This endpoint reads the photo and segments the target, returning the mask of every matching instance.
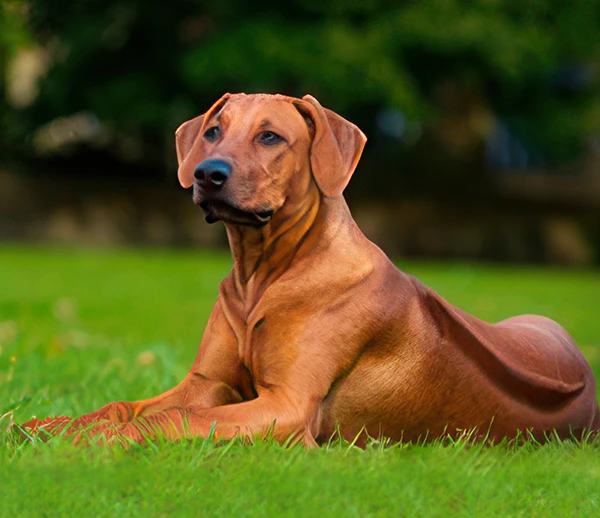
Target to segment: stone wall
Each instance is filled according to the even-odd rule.
[[[515,196],[484,203],[479,200],[443,202],[426,199],[400,199],[394,203],[363,202],[351,205],[354,216],[365,233],[391,256],[472,259],[517,262],[545,262],[569,265],[587,265],[596,263],[595,245],[600,241],[600,212],[593,208],[566,206],[559,208],[544,201],[526,202]],[[132,245],[171,246],[226,246],[225,235],[221,224],[209,225],[204,222],[201,211],[193,204],[189,193],[182,190],[175,182],[152,182],[122,180],[116,177],[92,180],[41,175],[27,176],[0,171],[0,241],[32,241],[71,245],[113,246]]]

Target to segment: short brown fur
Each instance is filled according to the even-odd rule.
[[[194,201],[205,208],[209,221],[224,220],[234,261],[233,271],[221,282],[220,292],[191,371],[179,386],[153,399],[113,403],[76,420],[69,433],[91,424],[93,433],[106,437],[128,437],[139,441],[158,432],[172,439],[208,435],[212,425],[218,438],[266,436],[270,432],[280,442],[292,437],[308,445],[322,443],[339,431],[345,439],[386,436],[392,440],[419,440],[474,429],[476,436],[499,439],[528,429],[539,440],[552,431],[565,438],[600,427],[595,380],[588,364],[567,331],[551,320],[533,315],[514,317],[491,325],[456,308],[414,278],[400,271],[357,227],[342,195],[361,154],[366,139],[357,127],[322,106],[311,96],[299,99],[276,95],[226,95],[206,113],[182,125],[176,135],[180,182],[185,187],[194,186]],[[196,166],[207,158],[224,160],[232,166],[231,176],[218,196],[203,191],[193,177]],[[44,421],[32,420],[24,427],[60,430],[66,421],[56,418]],[[284,138],[275,145],[261,145],[260,136],[268,130]],[[221,136],[212,143],[203,136],[206,129],[218,125]],[[255,216],[271,210],[272,216]]]

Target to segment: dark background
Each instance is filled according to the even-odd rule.
[[[8,241],[37,240],[71,244],[118,245],[223,246],[223,234],[218,225],[207,226],[188,195],[177,184],[173,133],[180,123],[203,112],[225,92],[277,92],[297,96],[311,93],[323,104],[359,125],[369,138],[364,157],[346,193],[357,220],[366,233],[393,255],[586,265],[600,262],[600,0],[489,0],[467,1],[302,0],[274,3],[238,0],[153,2],[138,0],[69,1],[61,0],[0,0],[0,239]]]

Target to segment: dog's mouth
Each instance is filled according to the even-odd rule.
[[[271,209],[258,211],[246,211],[220,200],[205,199],[197,203],[205,212],[205,221],[210,224],[221,221],[237,224],[257,227],[261,227],[268,223],[275,212]]]

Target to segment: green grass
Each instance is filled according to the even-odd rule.
[[[459,445],[397,446],[386,449],[375,443],[364,451],[341,444],[317,450],[285,449],[273,443],[216,445],[201,440],[128,449],[94,447],[78,448],[58,439],[45,444],[15,444],[6,430],[12,418],[19,423],[31,417],[61,414],[76,415],[96,409],[110,400],[146,398],[172,387],[185,375],[193,360],[202,331],[217,294],[218,283],[231,267],[228,252],[92,251],[0,246],[0,416],[0,463],[0,516],[464,516],[600,516],[600,443],[577,445],[568,443],[517,447],[484,447]],[[457,305],[487,320],[498,320],[517,313],[541,313],[559,320],[575,337],[598,375],[600,371],[600,272],[401,262],[401,266]]]

